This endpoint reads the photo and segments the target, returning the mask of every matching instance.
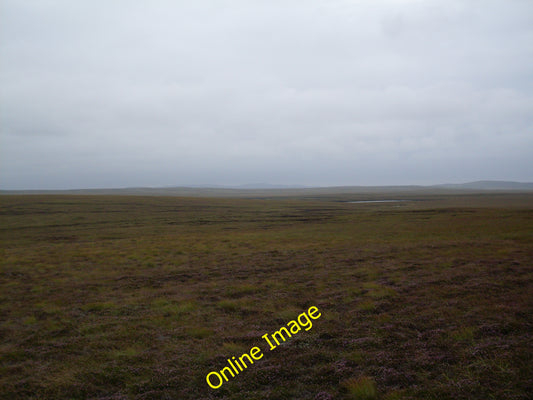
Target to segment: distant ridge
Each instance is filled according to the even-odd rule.
[[[66,194],[89,195],[125,195],[203,197],[266,197],[303,196],[347,194],[371,194],[426,193],[444,193],[455,192],[459,193],[472,192],[533,191],[533,182],[485,181],[477,181],[460,184],[444,184],[427,186],[415,185],[380,186],[346,186],[312,187],[294,185],[250,184],[237,186],[203,185],[152,187],[111,188],[93,189],[49,190],[0,190],[0,194],[6,195],[11,194]]]
[[[480,190],[533,190],[533,182],[524,182],[502,181],[498,181],[484,180],[482,181],[478,181],[466,183],[458,184],[447,184],[433,185],[432,187],[438,188],[455,189]]]
[[[285,189],[306,188],[310,188],[313,186],[297,185],[295,184],[291,185],[281,184],[259,183],[246,183],[248,184],[236,185],[231,185],[209,184],[202,184],[180,185],[177,186],[173,185],[163,187],[165,188],[193,188],[216,189]]]
[[[306,188],[311,188],[310,186],[300,185],[283,185],[279,184],[259,183],[249,183],[251,184],[247,184],[236,186],[227,186],[231,188],[242,189],[285,189]]]

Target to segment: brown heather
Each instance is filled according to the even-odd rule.
[[[533,392],[532,336],[533,326],[533,194],[441,194],[419,194],[412,202],[348,204],[357,197],[334,195],[313,198],[239,199],[114,196],[0,196],[0,398],[5,399],[496,399],[530,399]],[[301,332],[270,353],[260,336],[278,328],[314,304],[322,314],[309,331]],[[220,370],[230,356],[237,356],[254,346],[261,346],[265,356],[215,391],[204,380],[208,372]]]

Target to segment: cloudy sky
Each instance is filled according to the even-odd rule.
[[[483,179],[533,181],[533,0],[330,0],[113,0],[0,0],[0,189],[52,189],[210,184],[229,185],[264,182],[279,184],[339,185],[427,184],[470,181]]]

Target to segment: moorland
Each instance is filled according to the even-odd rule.
[[[530,399],[533,392],[532,336],[533,328],[533,193],[447,191],[436,193],[357,194],[353,193],[241,198],[93,195],[0,195],[0,399]],[[262,357],[216,389],[207,386],[206,375],[228,366],[228,360],[248,352],[255,347],[262,349]],[[270,351],[261,337],[293,322],[313,306],[321,313],[308,330],[302,329]],[[349,203],[383,198],[409,200],[400,202]]]

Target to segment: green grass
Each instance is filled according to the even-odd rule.
[[[376,400],[378,395],[375,383],[372,379],[365,376],[362,376],[358,378],[352,378],[347,380],[343,382],[343,385],[347,390],[351,398],[355,400]]]
[[[349,195],[333,195],[308,199],[231,199],[116,196],[0,196],[0,399],[445,399],[529,399],[531,392],[533,253],[533,194],[499,194],[491,195],[417,195],[416,201],[400,203],[348,204]],[[317,306],[322,314],[310,330],[299,332],[270,353],[260,336],[278,330],[311,306]],[[256,345],[262,348],[265,356],[215,391],[207,386],[205,378],[210,371],[220,371],[232,356],[239,357]]]

